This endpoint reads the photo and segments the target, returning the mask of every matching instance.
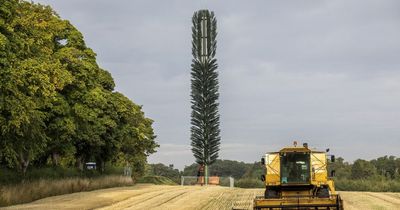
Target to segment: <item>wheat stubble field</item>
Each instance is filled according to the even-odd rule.
[[[208,187],[192,186],[171,186],[144,184],[139,184],[132,187],[123,187],[77,193],[46,198],[31,203],[3,208],[8,210],[49,209],[100,209],[104,210],[119,209],[204,209],[252,209],[252,200],[255,195],[261,195],[264,189],[247,189],[219,187],[213,186]],[[400,193],[382,193],[360,192],[340,192],[344,200],[345,208],[350,210],[355,209],[400,209]]]

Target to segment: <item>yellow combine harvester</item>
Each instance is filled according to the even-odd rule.
[[[343,203],[339,195],[335,190],[334,181],[328,177],[327,160],[327,152],[311,150],[306,143],[299,147],[295,141],[293,146],[284,148],[277,152],[268,153],[260,160],[265,167],[265,174],[261,178],[265,183],[266,188],[264,196],[256,197],[254,201],[254,209],[328,209],[343,210]],[[331,156],[331,162],[334,162],[334,156]],[[334,171],[332,171],[330,176],[334,176]]]

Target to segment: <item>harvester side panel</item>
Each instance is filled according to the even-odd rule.
[[[266,177],[265,182],[268,186],[270,184],[279,185],[280,181],[280,158],[279,153],[274,153],[272,154],[267,154],[266,157]]]
[[[326,183],[327,179],[328,179],[327,174],[327,167],[326,154],[324,153],[313,152],[312,154],[311,152],[311,165],[314,172],[313,173],[312,181],[316,183]]]

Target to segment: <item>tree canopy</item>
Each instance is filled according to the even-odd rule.
[[[102,170],[105,162],[112,162],[116,164],[131,164],[138,173],[142,173],[147,156],[155,151],[157,145],[152,127],[152,120],[145,117],[142,108],[120,93],[114,91],[114,82],[110,73],[99,67],[96,61],[96,54],[86,46],[82,35],[68,20],[63,20],[48,6],[17,0],[0,0],[0,160],[1,164],[13,168],[18,168],[24,173],[32,162],[41,165],[51,163],[57,165],[76,166],[82,168],[85,161],[96,161]]]

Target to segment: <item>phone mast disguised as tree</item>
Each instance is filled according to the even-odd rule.
[[[206,10],[200,10],[194,13],[192,20],[193,24],[192,29],[192,54],[193,56],[191,68],[191,102],[192,106],[191,123],[191,141],[192,151],[197,163],[204,166],[205,183],[208,184],[208,166],[213,163],[218,157],[220,142],[219,116],[218,111],[218,84],[217,61],[215,57],[216,51],[216,35],[217,37],[216,26],[217,22],[213,12]]]

